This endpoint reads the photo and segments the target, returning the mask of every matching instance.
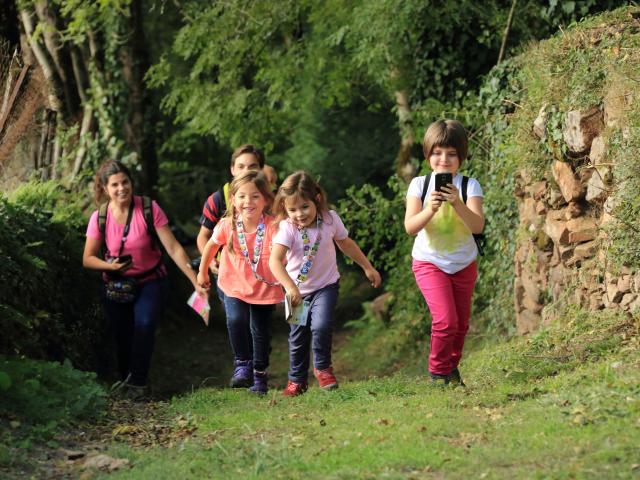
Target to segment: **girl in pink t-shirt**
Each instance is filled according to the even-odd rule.
[[[228,331],[234,356],[234,373],[230,382],[231,387],[248,387],[251,392],[264,395],[267,391],[267,372],[271,340],[270,327],[274,306],[284,300],[282,288],[269,269],[268,264],[273,236],[276,230],[275,219],[268,213],[273,202],[273,194],[265,177],[261,172],[252,170],[235,178],[229,189],[230,205],[224,217],[216,226],[204,249],[199,269],[198,282],[202,287],[210,288],[209,265],[220,248],[225,245],[220,260],[218,280],[218,286],[223,292]]]
[[[286,290],[288,299],[296,311],[295,320],[291,325],[289,339],[290,366],[288,384],[283,392],[283,396],[298,396],[308,389],[307,381],[310,347],[313,351],[314,361],[314,373],[321,388],[328,390],[337,388],[338,384],[333,372],[331,357],[332,337],[338,293],[338,273],[334,241],[343,253],[360,265],[372,285],[377,288],[381,283],[380,275],[348,233],[337,213],[329,209],[325,193],[318,184],[305,171],[298,171],[287,178],[278,191],[274,210],[280,223],[271,254],[269,264],[274,275]]]

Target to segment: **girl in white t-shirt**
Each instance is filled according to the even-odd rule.
[[[429,184],[425,185],[426,176],[413,178],[408,190],[404,225],[408,234],[417,235],[412,252],[413,261],[412,268],[418,285],[427,303],[432,316],[431,345],[429,360],[429,373],[432,382],[445,384],[454,383],[463,385],[458,368],[469,323],[473,290],[477,277],[476,259],[478,251],[472,235],[481,233],[484,226],[484,217],[482,208],[483,194],[478,181],[472,178],[468,179],[466,205],[461,197],[463,176],[457,173],[460,165],[467,155],[468,139],[464,127],[456,120],[441,120],[431,124],[425,134],[423,141],[423,152],[433,172],[429,177]],[[435,185],[437,173],[451,173],[454,181],[436,191]]]
[[[287,178],[279,189],[274,206],[274,212],[280,221],[279,230],[274,239],[269,264],[271,271],[285,289],[293,307],[303,304],[296,323],[291,325],[289,340],[290,367],[288,384],[283,392],[283,396],[298,396],[308,389],[307,379],[309,364],[310,345],[314,355],[314,373],[322,389],[328,390],[337,388],[338,384],[333,372],[331,360],[331,347],[339,280],[334,241],[341,251],[360,266],[373,286],[377,288],[381,282],[381,277],[348,233],[337,213],[329,208],[324,191],[306,172],[298,171]]]

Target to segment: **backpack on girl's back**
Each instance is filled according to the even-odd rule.
[[[283,392],[283,396],[296,396],[304,393],[308,387],[309,354],[312,349],[314,359],[314,374],[322,389],[329,390],[339,387],[333,371],[331,356],[332,339],[339,288],[339,276],[334,241],[342,251],[360,266],[373,286],[377,288],[381,283],[381,277],[348,233],[337,213],[329,209],[325,193],[317,183],[305,172],[299,171],[289,176],[279,189],[276,197],[274,211],[280,223],[278,232],[274,239],[269,265],[274,275],[287,291],[287,309],[291,311],[289,342],[290,367],[288,384]]]

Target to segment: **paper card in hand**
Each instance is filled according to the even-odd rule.
[[[310,302],[304,301],[295,307],[293,307],[289,294],[285,294],[285,318],[288,323],[296,325],[307,326],[308,321]]]
[[[209,325],[209,320],[210,306],[207,297],[199,295],[195,290],[186,303],[192,308],[203,318],[205,325]]]

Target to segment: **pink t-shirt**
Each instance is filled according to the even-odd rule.
[[[134,195],[134,209],[130,225],[129,233],[121,255],[132,255],[132,267],[124,272],[122,276],[137,276],[153,269],[160,261],[162,254],[159,248],[153,246],[153,240],[148,234],[143,210],[141,197]],[[107,255],[117,257],[120,247],[125,224],[117,223],[111,213],[108,207],[105,227]],[[155,201],[152,201],[152,210],[155,229],[168,225],[167,216]],[[91,215],[88,226],[86,236],[94,239],[103,240],[98,225],[98,210]]]
[[[283,288],[279,285],[271,286],[256,278],[249,264],[242,254],[237,235],[232,229],[230,218],[223,218],[215,227],[210,240],[218,245],[226,246],[230,235],[233,235],[233,247],[234,253],[230,253],[228,248],[223,249],[220,259],[218,285],[225,295],[238,299],[251,304],[277,304],[284,300]],[[265,216],[265,231],[260,259],[257,266],[256,273],[266,280],[274,284],[278,281],[273,275],[268,265],[273,240],[276,230],[276,225],[272,216]],[[250,257],[253,258],[256,233],[245,233],[247,247]]]
[[[337,266],[334,240],[343,240],[348,237],[348,232],[337,213],[333,210],[324,214],[321,230],[322,234],[321,240],[307,279],[298,285],[300,292],[303,296],[309,294],[338,281],[340,277]],[[304,254],[301,232],[289,219],[280,222],[279,230],[273,242],[288,247],[286,271],[295,282],[302,266]],[[314,222],[313,226],[308,227],[309,245],[313,247],[318,235],[318,230]]]

